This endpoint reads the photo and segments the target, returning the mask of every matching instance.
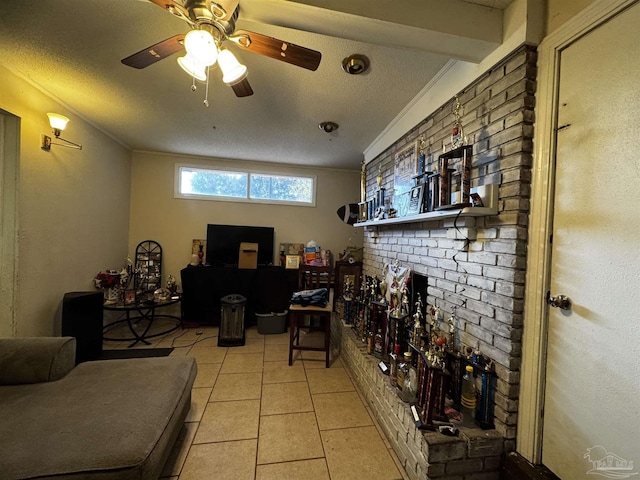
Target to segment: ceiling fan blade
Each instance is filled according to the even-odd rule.
[[[173,14],[191,23],[189,16],[189,11],[181,5],[173,0],[149,0],[153,3]]]
[[[178,34],[140,51],[128,57],[121,60],[123,64],[134,68],[141,69],[153,64],[183,49],[184,34]]]
[[[233,90],[237,97],[244,97],[253,95],[253,91],[247,79],[245,79],[231,86]]]
[[[211,11],[217,20],[227,21],[231,18],[235,11],[238,5],[239,0],[211,0]]]
[[[230,39],[234,41],[241,48],[294,65],[310,70],[315,71],[319,66],[322,56],[320,52],[303,47],[261,34],[244,30],[237,30]]]

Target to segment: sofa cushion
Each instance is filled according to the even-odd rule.
[[[76,339],[72,337],[25,337],[23,338],[0,338],[0,385],[12,385],[52,381],[57,380],[67,374],[75,366],[75,359]]]
[[[164,357],[87,362],[79,365],[63,378],[54,382],[0,387],[0,462],[3,479],[58,478],[86,479],[149,479],[158,477],[190,407],[190,394],[196,372],[195,359],[188,357]]]

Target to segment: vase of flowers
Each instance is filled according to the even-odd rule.
[[[103,290],[105,304],[114,304],[118,302],[120,298],[121,288],[121,274],[114,270],[108,270],[105,272],[99,272],[94,279],[95,288]]]

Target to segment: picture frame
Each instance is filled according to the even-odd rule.
[[[407,191],[398,195],[394,195],[394,199],[393,204],[395,209],[397,213],[396,212],[397,217],[402,217],[407,216],[408,209],[410,197],[410,191]]]
[[[476,207],[484,207],[484,204],[482,199],[478,193],[471,193],[470,196],[471,201],[473,206]]]
[[[424,185],[419,185],[412,187],[409,194],[409,198],[407,208],[406,215],[415,215],[421,213],[422,206],[423,202],[424,189]]]
[[[358,203],[359,209],[359,222],[367,221],[368,220],[367,209],[367,205],[365,200],[364,202],[360,202]]]
[[[415,141],[405,147],[397,152],[394,157],[394,191],[395,195],[400,195],[409,191],[414,185],[414,181],[412,177],[417,174],[418,162],[418,141]]]
[[[297,255],[302,256],[304,253],[304,243],[281,243],[279,247],[279,251],[284,253],[286,255]]]
[[[136,298],[137,300],[136,294],[136,290],[134,289],[126,289],[124,293],[124,304],[127,305],[131,305],[136,304]]]
[[[298,269],[300,265],[300,258],[302,258],[298,255],[286,255],[285,269]]]

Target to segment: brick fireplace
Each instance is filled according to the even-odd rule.
[[[431,438],[436,433],[422,434],[403,427],[408,421],[403,408],[383,384],[384,379],[362,352],[357,339],[350,340],[350,329],[341,328],[340,345],[343,358],[359,383],[384,429],[397,439],[397,451],[412,478],[448,478],[465,478],[465,472],[491,472],[498,453],[515,449],[524,293],[527,235],[532,161],[536,66],[536,49],[523,45],[462,91],[458,97],[463,108],[462,123],[473,152],[471,171],[471,187],[498,184],[498,214],[484,217],[437,218],[411,223],[383,224],[364,227],[364,274],[380,277],[384,264],[397,262],[426,277],[426,304],[438,307],[446,317],[455,312],[461,343],[480,350],[494,362],[497,379],[494,411],[495,431],[481,431],[487,438],[451,441]],[[422,136],[430,147],[426,162],[435,162],[444,145],[449,151],[453,119],[453,99],[431,114],[366,166],[366,197],[373,196],[377,185],[376,177],[382,173],[382,186],[389,191],[393,188],[394,154]],[[489,455],[475,456],[484,442],[490,444]],[[449,466],[442,458],[456,459],[457,467]],[[388,419],[387,410],[398,412]]]

